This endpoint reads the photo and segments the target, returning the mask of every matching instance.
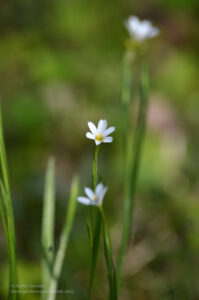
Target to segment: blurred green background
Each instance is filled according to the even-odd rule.
[[[40,259],[41,255],[40,238],[42,206],[45,170],[48,157],[53,154],[56,159],[56,228],[55,235],[57,243],[62,226],[72,178],[76,172],[80,175],[82,195],[84,185],[91,186],[91,172],[93,143],[85,138],[88,120],[96,122],[101,118],[108,119],[108,125],[115,125],[114,142],[110,145],[102,144],[100,151],[100,171],[109,190],[104,202],[105,209],[110,227],[114,251],[116,257],[120,239],[123,207],[122,186],[121,104],[120,100],[122,61],[125,50],[125,41],[128,37],[123,21],[131,14],[152,20],[161,30],[160,36],[151,42],[149,56],[151,79],[151,91],[147,133],[145,141],[132,229],[132,237],[124,263],[121,299],[152,300],[166,299],[185,300],[199,299],[199,165],[198,160],[199,138],[199,91],[198,87],[199,69],[199,25],[198,21],[199,5],[198,0],[143,0],[137,1],[125,0],[94,1],[88,0],[11,1],[1,0],[0,5],[0,94],[2,105],[5,135],[14,207],[16,226],[19,281],[23,284],[40,284]],[[86,299],[89,275],[89,250],[85,215],[85,207],[79,204],[71,239],[59,285],[60,289],[74,290],[73,294],[66,296],[58,295],[56,299]],[[107,299],[108,288],[107,277],[103,255],[100,255],[94,286],[94,300]],[[0,299],[6,299],[7,291],[8,261],[2,225],[0,231]],[[35,294],[21,295],[21,299],[35,300],[40,298]],[[132,106],[132,121],[135,115]]]

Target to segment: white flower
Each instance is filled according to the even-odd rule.
[[[147,20],[141,21],[135,16],[130,16],[125,23],[125,25],[131,37],[139,41],[143,41],[143,40],[151,38],[157,36],[159,33],[159,29],[153,26],[151,22]]]
[[[115,127],[109,127],[107,130],[107,121],[102,119],[98,122],[98,126],[97,129],[93,122],[88,122],[88,126],[91,132],[87,132],[86,135],[87,138],[95,140],[96,145],[98,145],[102,143],[102,142],[107,143],[111,143],[113,140],[113,138],[108,136],[110,134],[115,130]]]
[[[88,197],[83,197],[81,196],[77,198],[78,201],[83,204],[86,205],[100,206],[101,205],[106,192],[108,188],[106,187],[101,183],[99,183],[96,187],[95,191],[87,187],[84,189],[87,196]]]

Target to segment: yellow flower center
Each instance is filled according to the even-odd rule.
[[[96,194],[95,196],[94,194],[93,199],[96,200],[97,198]]]
[[[103,139],[102,135],[100,134],[99,133],[96,137],[97,142],[98,141],[102,141]]]

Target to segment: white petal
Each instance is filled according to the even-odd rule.
[[[95,137],[91,132],[87,132],[86,135],[87,138],[89,139],[93,139],[94,141]]]
[[[125,23],[125,25],[131,37],[135,37],[136,33],[139,29],[140,23],[139,19],[135,16],[130,16]]]
[[[103,136],[103,132],[106,130],[107,126],[107,121],[102,119],[98,122],[98,127],[97,130],[99,134],[100,132]]]
[[[96,188],[95,193],[97,196],[97,204],[98,206],[102,204],[104,196],[105,196],[105,192],[106,193],[108,188],[107,187],[103,187],[105,186],[101,183],[99,183]]]
[[[108,189],[107,187],[103,187],[103,189],[101,195],[102,199],[103,199]]]
[[[95,193],[97,197],[102,193],[104,186],[102,183],[100,183],[96,186]]]
[[[115,129],[115,127],[109,127],[108,129],[104,131],[103,136],[105,137],[112,133]]]
[[[105,137],[103,140],[104,143],[111,143],[113,141],[113,137]]]
[[[95,140],[96,145],[100,145],[102,141],[99,141]]]
[[[108,188],[107,187],[103,187],[103,189],[100,195],[97,200],[97,204],[100,205],[102,204],[103,200]]]
[[[97,129],[93,122],[88,122],[88,126],[94,136],[96,136],[97,132]]]
[[[85,186],[85,190],[84,188],[86,194],[89,198],[89,199],[93,200],[94,194],[94,193],[90,188],[86,187]]]
[[[96,205],[97,206],[101,206],[102,202],[103,202],[103,198],[98,198],[96,202],[97,202]]]
[[[78,202],[79,202],[85,205],[91,205],[91,200],[85,197],[81,197],[81,196],[77,198]]]
[[[149,37],[154,37],[158,35],[159,33],[160,32],[158,28],[154,27],[152,27],[150,32]]]

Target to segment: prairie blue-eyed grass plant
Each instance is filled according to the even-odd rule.
[[[144,138],[146,118],[148,99],[149,82],[148,77],[148,71],[144,56],[145,46],[144,42],[149,39],[158,35],[159,31],[157,28],[153,27],[149,21],[140,22],[137,17],[131,16],[125,24],[132,40],[128,44],[134,63],[138,55],[139,61],[141,58],[141,71],[139,87],[139,105],[138,114],[135,132],[133,137],[130,121],[130,117],[129,113],[131,104],[131,93],[130,88],[131,74],[129,61],[127,59],[128,55],[125,56],[124,65],[122,95],[123,117],[126,123],[125,130],[123,132],[125,161],[124,166],[124,209],[122,233],[121,242],[117,262],[117,283],[119,291],[121,280],[121,272],[123,259],[126,252],[131,231],[133,209],[135,200],[137,183],[143,142]]]
[[[101,231],[103,225],[103,235],[107,237],[104,239],[105,243],[105,254],[108,270],[109,278],[112,273],[110,270],[110,265],[113,264],[112,260],[112,256],[110,244],[110,240],[107,235],[108,230],[105,230],[106,227],[105,222],[105,218],[103,214],[102,203],[105,194],[108,189],[101,183],[97,184],[98,179],[97,176],[97,162],[99,147],[100,143],[111,143],[113,140],[113,138],[109,136],[115,129],[115,127],[111,127],[107,128],[107,121],[102,119],[98,123],[97,128],[92,122],[88,122],[88,126],[91,132],[87,132],[86,135],[87,138],[95,141],[95,145],[93,162],[92,173],[92,190],[88,188],[85,188],[85,192],[87,195],[87,197],[78,197],[78,201],[88,206],[87,223],[89,234],[91,255],[91,259],[90,276],[88,294],[88,299],[92,298],[91,297],[93,283],[97,260],[98,256],[100,240]],[[110,288],[110,298],[113,293],[112,280],[109,280]],[[116,284],[115,288],[116,290]]]
[[[15,230],[13,210],[11,195],[10,188],[8,170],[7,160],[4,142],[3,133],[2,120],[1,109],[0,111],[0,166],[1,170],[0,187],[0,213],[6,240],[9,260],[9,299],[14,300],[19,298],[17,291],[17,279],[16,258],[16,251]]]
[[[64,223],[60,238],[59,245],[56,253],[53,248],[54,244],[54,222],[55,200],[55,182],[54,167],[55,163],[53,157],[49,161],[46,173],[45,189],[44,196],[43,214],[42,221],[42,248],[43,252],[42,259],[42,274],[43,288],[49,292],[42,294],[43,299],[48,300],[54,300],[56,297],[56,290],[58,282],[61,272],[72,228],[75,214],[76,210],[76,200],[78,193],[78,178],[75,176],[72,182],[70,195]]]
[[[93,122],[88,122],[88,126],[91,132],[87,132],[86,135],[87,138],[95,141],[94,155],[93,159],[92,176],[92,185],[93,191],[96,187],[97,183],[97,168],[98,156],[99,146],[102,142],[106,143],[110,143],[114,140],[112,139],[114,138],[107,136],[112,133],[115,129],[114,127],[111,127],[107,129],[107,121],[102,119],[98,122],[98,124],[97,128]],[[93,230],[95,227],[94,222],[95,224],[95,218],[96,212],[95,214],[95,209],[91,208],[87,208],[87,226],[89,238],[90,248],[91,254],[92,252],[93,236]],[[92,253],[91,256],[92,258]]]

